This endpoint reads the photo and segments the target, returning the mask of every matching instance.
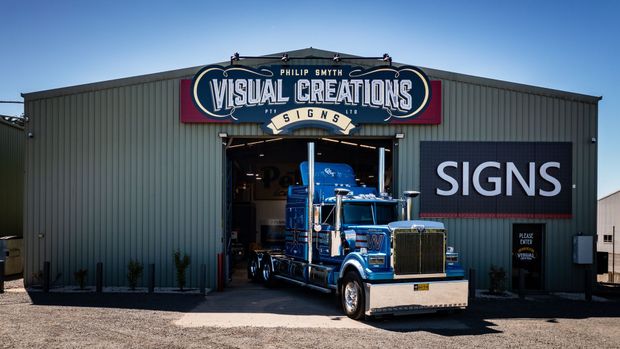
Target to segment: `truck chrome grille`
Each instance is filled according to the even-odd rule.
[[[394,270],[396,275],[419,274],[426,274],[445,273],[445,262],[444,258],[445,252],[445,234],[442,232],[421,232],[414,230],[396,230],[394,234]]]

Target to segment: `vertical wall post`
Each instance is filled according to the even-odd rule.
[[[50,263],[49,261],[45,261],[44,263],[43,274],[43,291],[45,292],[49,292],[50,286]]]
[[[150,294],[154,293],[155,277],[155,265],[154,263],[150,263],[148,269],[148,293]]]
[[[102,292],[103,284],[103,263],[99,261],[96,265],[96,290],[97,294]]]

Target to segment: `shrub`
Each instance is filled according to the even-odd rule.
[[[142,275],[143,271],[143,267],[142,263],[141,263],[136,260],[130,259],[129,263],[128,264],[128,272],[127,277],[130,289],[134,291],[137,286],[138,280]]]
[[[86,275],[87,277],[87,269],[83,269],[83,268],[75,272],[74,271],[74,276],[81,290],[84,290]]]
[[[186,270],[190,263],[190,257],[185,253],[181,258],[181,252],[177,249],[173,254],[176,271],[176,276],[178,285],[180,290],[182,291],[186,283]]]
[[[491,265],[489,273],[490,281],[490,285],[489,292],[492,294],[503,294],[505,291],[505,284],[506,274],[505,270],[501,267],[497,267],[493,265]]]

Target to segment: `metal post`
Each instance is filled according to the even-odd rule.
[[[476,298],[476,282],[475,277],[476,279],[476,273],[475,269],[471,268],[469,270],[469,275],[468,279],[469,283],[469,299],[472,300]]]
[[[523,299],[525,296],[525,271],[523,268],[519,268],[518,270],[519,286],[518,290],[519,298]]]
[[[313,208],[314,188],[315,184],[314,173],[314,142],[308,142],[308,196],[307,219],[308,223],[307,238],[307,249],[308,263],[308,267],[307,274],[310,279],[310,272],[312,260],[312,248],[313,220]]]
[[[5,262],[4,260],[0,260],[0,294],[3,293],[4,293],[4,280],[5,266]]]
[[[612,229],[612,278],[610,281],[610,282],[615,283],[616,276],[615,275],[615,261],[616,257],[615,252],[615,246],[616,242],[615,235],[615,226],[613,226]]]
[[[585,271],[585,286],[585,298],[588,302],[592,301],[592,292],[591,271],[591,266],[587,264]]]
[[[381,147],[379,149],[378,182],[378,194],[381,195],[386,192],[385,191],[385,148]]]
[[[202,295],[206,295],[206,264],[201,264],[199,281],[200,287],[200,292]]]
[[[99,261],[96,265],[96,292],[98,293],[102,293],[103,283],[103,263]]]
[[[155,277],[155,265],[154,263],[150,263],[148,269],[148,292],[149,294],[153,294],[154,293]]]
[[[51,262],[47,261],[45,263],[44,261],[43,276],[43,291],[45,292],[49,292],[50,286],[50,263]]]

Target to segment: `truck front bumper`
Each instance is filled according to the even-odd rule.
[[[450,280],[446,281],[414,282],[377,284],[364,283],[366,299],[365,312],[366,315],[400,314],[433,312],[438,310],[447,309],[464,309],[468,304],[468,280]]]

